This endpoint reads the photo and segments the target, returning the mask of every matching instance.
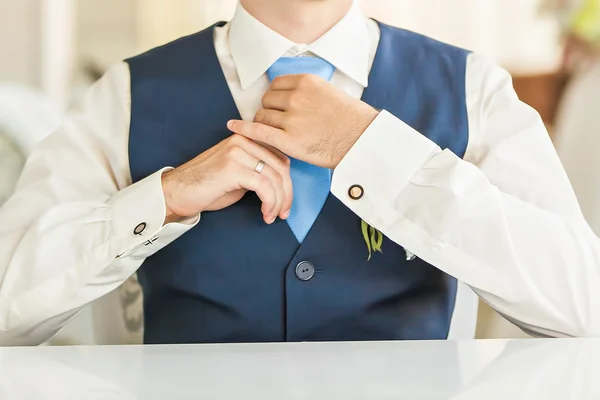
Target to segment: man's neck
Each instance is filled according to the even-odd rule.
[[[352,6],[353,0],[240,0],[243,7],[254,17],[270,28],[292,41],[301,44],[309,44],[315,41],[342,19]]]

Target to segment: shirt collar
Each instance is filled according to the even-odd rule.
[[[229,42],[232,56],[236,65],[242,89],[246,89],[268,70],[278,59],[300,45],[295,43],[274,31],[249,14],[239,3],[235,13],[230,23]],[[364,87],[368,86],[370,44],[366,17],[362,13],[355,2],[348,13],[331,29],[313,43],[305,47],[306,51],[324,59]]]

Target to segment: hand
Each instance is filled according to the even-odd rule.
[[[204,211],[213,211],[225,208],[239,201],[247,191],[255,191],[262,202],[262,212],[265,223],[272,224],[278,216],[284,220],[288,217],[292,202],[292,184],[289,169],[290,159],[276,150],[270,150],[240,135],[233,135],[180,167],[163,174],[162,180],[163,190],[167,207],[167,219],[177,216],[184,217],[196,215]],[[261,159],[267,164],[260,174],[254,170]]]
[[[253,140],[271,145],[290,156],[321,167],[335,168],[376,117],[379,112],[365,103],[352,97],[315,75],[286,75],[274,79],[269,90],[262,99],[263,108],[257,114],[253,123],[236,120],[227,123],[230,130]]]

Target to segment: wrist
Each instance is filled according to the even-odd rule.
[[[361,137],[377,117],[379,115],[380,111],[365,103],[361,101],[360,106],[356,111],[356,119],[354,122],[354,127],[353,131],[355,132],[354,143]]]
[[[174,170],[164,172],[161,178],[162,188],[164,198],[165,210],[165,224],[181,218],[179,214],[175,211],[177,207],[175,205],[177,204],[175,197],[176,190],[174,190],[174,179],[172,178],[172,174]]]
[[[365,132],[369,126],[370,126],[380,113],[381,111],[363,102],[365,110],[363,118],[363,121],[364,127],[361,134]]]
[[[340,154],[339,154],[335,164],[337,166],[347,154],[354,145],[360,138],[377,117],[379,115],[380,111],[361,101],[360,107],[355,112],[356,118],[353,122],[352,125],[348,131],[353,133],[349,136],[353,139],[346,142],[346,146],[340,146]]]

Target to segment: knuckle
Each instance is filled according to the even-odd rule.
[[[279,173],[275,171],[273,175],[274,175],[274,179],[278,185],[283,185],[283,176]]]
[[[272,85],[278,85],[286,79],[286,76],[284,75],[279,75],[281,76],[277,76],[272,82]]]
[[[262,99],[262,103],[263,107],[267,107],[266,106],[269,102],[271,98],[272,94],[272,92],[271,91],[267,91],[263,96]]]
[[[242,148],[237,145],[232,145],[232,146],[228,148],[227,155],[229,159],[237,159],[241,156],[243,152]]]
[[[299,85],[306,87],[308,87],[314,85],[316,82],[317,77],[315,75],[311,74],[306,74],[302,76],[299,81]]]
[[[302,100],[302,94],[299,90],[295,90],[291,92],[288,97],[288,100],[291,105],[294,105],[298,103]]]
[[[269,179],[264,175],[260,174],[256,174],[255,180],[256,182],[257,187],[262,188],[264,188],[263,189],[269,185]]]
[[[241,146],[245,138],[241,135],[236,133],[237,134],[235,134],[231,136],[229,141],[231,145],[236,146]]]
[[[263,175],[258,175],[257,180],[257,187],[264,193],[270,197],[272,197],[272,192],[271,185],[270,179]]]
[[[298,91],[293,91],[289,96],[288,100],[290,108],[300,108],[304,100],[304,96]]]
[[[267,111],[264,109],[262,109],[258,111],[255,117],[255,120],[258,122],[266,122],[267,120]]]

